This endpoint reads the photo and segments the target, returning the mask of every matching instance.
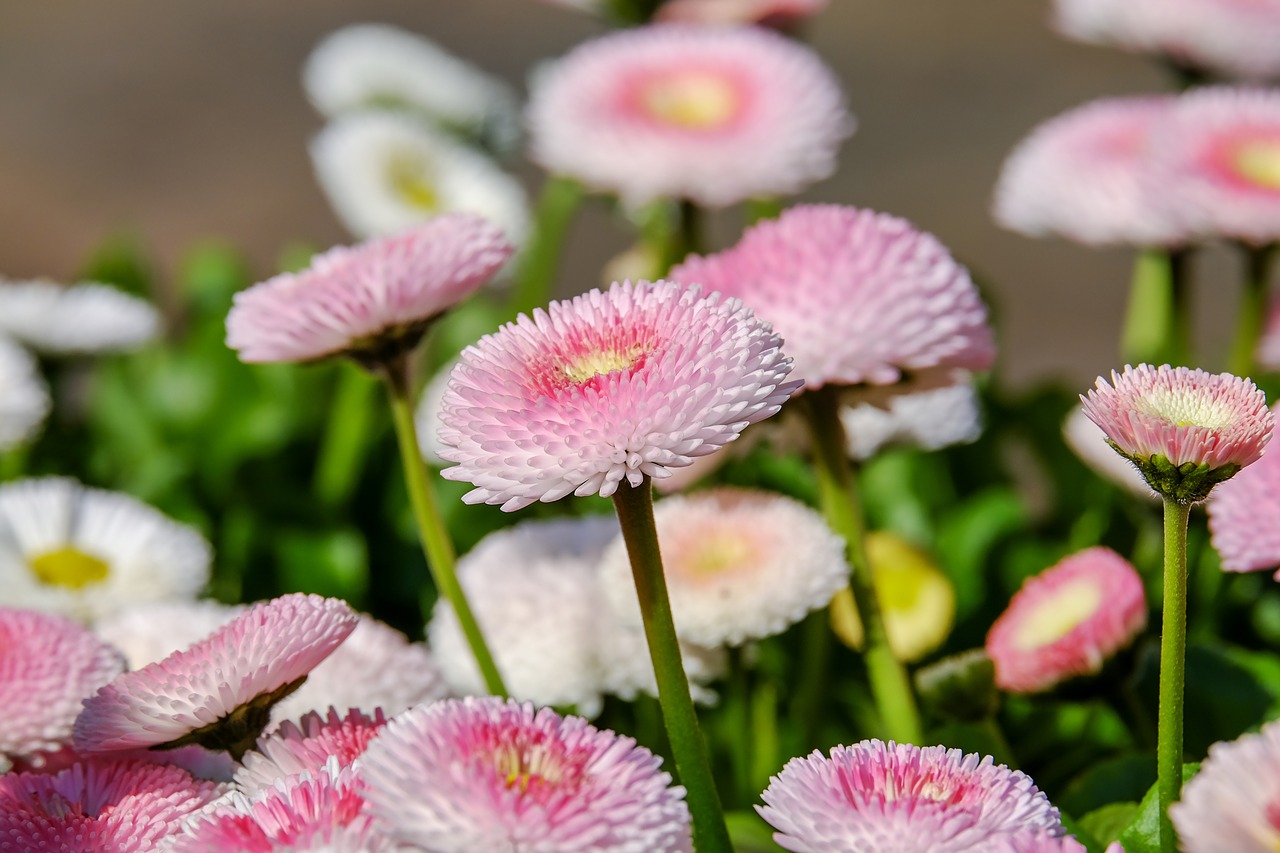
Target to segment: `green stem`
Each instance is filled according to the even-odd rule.
[[[339,507],[349,499],[357,483],[369,445],[373,416],[372,402],[376,384],[370,381],[367,372],[350,363],[340,362],[332,414],[326,426],[313,479],[313,487],[322,504],[328,507]]]
[[[549,302],[562,248],[568,228],[583,197],[583,188],[577,183],[565,177],[549,176],[543,186],[537,203],[534,226],[519,260],[510,303],[510,316],[526,313]]]
[[[1189,351],[1189,312],[1186,303],[1185,272],[1187,265],[1186,250],[1142,249],[1136,257],[1121,346],[1121,359],[1127,363],[1176,364],[1182,362]]]
[[[406,361],[402,358],[393,363],[384,365],[382,373],[386,383],[410,501],[429,569],[438,591],[452,606],[464,634],[474,654],[487,689],[492,695],[507,696],[507,691],[456,575],[456,559],[451,539],[441,517],[434,492],[427,478],[427,471],[418,443],[408,388]]]
[[[1187,534],[1190,506],[1167,497],[1164,501],[1164,588],[1159,689],[1157,752],[1158,796],[1161,819],[1161,849],[1167,853],[1175,850],[1174,832],[1168,817],[1168,807],[1179,799],[1182,781],[1185,673],[1187,562],[1186,556]]]
[[[854,473],[846,451],[846,437],[839,416],[839,402],[836,389],[829,387],[803,393],[797,400],[803,407],[813,444],[821,501],[825,517],[833,529],[845,538],[851,571],[850,585],[865,633],[865,660],[872,693],[888,736],[901,743],[922,744],[923,734],[918,710],[906,670],[890,648],[865,546],[865,526]]]
[[[699,853],[733,853],[706,747],[691,697],[673,621],[654,519],[650,480],[646,476],[640,486],[632,487],[624,483],[614,494],[613,499],[632,567],[649,650],[653,663],[664,722],[680,779],[687,792],[686,796],[693,822],[695,846]]]
[[[775,219],[779,217],[784,208],[784,203],[782,199],[777,197],[764,197],[747,200],[745,208],[745,215],[746,225],[750,226],[765,220]]]
[[[800,629],[803,640],[803,655],[798,663],[799,681],[795,688],[794,699],[795,718],[801,727],[806,748],[815,748],[821,745],[819,741],[824,695],[828,679],[827,672],[831,655],[832,634],[829,606],[810,612],[803,622]]]
[[[1256,351],[1263,329],[1267,310],[1268,290],[1271,265],[1275,254],[1275,244],[1257,247],[1241,243],[1240,248],[1245,257],[1245,272],[1241,300],[1237,316],[1236,331],[1228,364],[1228,372],[1241,377],[1249,376],[1254,372]]]

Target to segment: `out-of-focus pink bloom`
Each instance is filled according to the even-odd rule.
[[[1280,847],[1280,823],[1276,820],[1280,809],[1280,723],[1270,722],[1257,733],[1247,734],[1234,741],[1214,743],[1196,775],[1184,785],[1180,801],[1169,806],[1169,814],[1186,853],[1268,853]]]
[[[1206,506],[1213,545],[1221,557],[1222,570],[1238,572],[1280,568],[1280,453],[1272,450],[1255,463],[1215,489]]]

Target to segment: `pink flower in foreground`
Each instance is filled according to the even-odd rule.
[[[1150,163],[1155,129],[1166,120],[1175,102],[1171,96],[1146,96],[1102,99],[1068,111],[1038,126],[1007,157],[994,191],[994,217],[1004,227],[1033,237],[1056,236],[1091,245],[1169,246],[1184,243],[1193,236],[1175,218],[1176,205],[1169,201],[1170,187],[1160,180]]]
[[[1093,547],[1070,556],[1026,581],[988,632],[985,649],[995,666],[996,685],[1009,692],[1030,693],[1046,690],[1072,677],[1098,673],[1106,659],[1128,644],[1146,626],[1147,612],[1143,582],[1133,567],[1117,553],[1105,547]]]
[[[41,753],[56,751],[70,742],[73,724],[81,709],[81,702],[124,670],[124,661],[119,653],[73,621],[61,616],[20,609],[0,608],[0,710],[0,765],[4,764],[6,756],[39,764]]]
[[[1257,733],[1247,734],[1234,741],[1214,743],[1196,775],[1184,785],[1180,802],[1170,805],[1169,814],[1186,853],[1270,853],[1280,848],[1280,741],[1280,722],[1270,722]]]
[[[655,20],[662,22],[701,24],[731,25],[757,23],[768,25],[787,25],[797,20],[806,18],[816,14],[827,7],[829,0],[667,0],[656,11]]]
[[[442,403],[441,456],[457,465],[442,472],[447,479],[469,481],[477,487],[462,498],[467,503],[501,504],[506,512],[573,494],[611,496],[623,480],[635,487],[646,477],[658,478],[736,439],[746,426],[776,413],[798,384],[785,381],[792,362],[780,352],[781,338],[740,302],[668,282],[616,284],[605,292],[596,290],[523,316],[464,350],[450,377]]]
[[[767,805],[756,809],[778,831],[773,838],[782,846],[798,853],[851,853],[885,849],[939,853],[992,850],[991,844],[1011,836],[1039,832],[1052,837],[1063,835],[1059,813],[1025,773],[994,765],[991,758],[938,746],[923,748],[868,739],[855,745],[834,747],[828,757],[815,750],[809,757],[791,759],[760,796]]]
[[[386,720],[381,710],[374,710],[372,717],[353,709],[344,716],[331,707],[325,716],[315,712],[308,713],[297,722],[287,721],[270,734],[260,738],[254,750],[243,755],[242,766],[235,774],[235,782],[241,791],[252,796],[270,787],[278,780],[308,772],[316,776],[332,758],[340,768],[350,766],[365,750],[369,742],[385,725]]]
[[[985,309],[968,274],[933,236],[917,231],[905,220],[867,210],[830,205],[792,207],[776,219],[750,227],[736,247],[708,257],[691,257],[671,271],[670,278],[740,299],[778,330],[795,362],[794,372],[812,390],[826,385],[889,384],[900,381],[905,373],[935,368],[985,370],[994,360],[994,344]]]
[[[753,27],[712,28],[672,25],[660,25],[620,31],[583,44],[534,78],[527,111],[532,159],[553,173],[571,176],[596,189],[613,192],[634,206],[662,197],[686,198],[705,206],[723,207],[752,197],[790,195],[835,171],[838,145],[854,128],[835,77],[811,49],[774,33]]]
[[[1226,571],[1242,572],[1280,568],[1280,453],[1270,452],[1215,490],[1207,505],[1208,520],[1213,545],[1221,557],[1221,568]]]
[[[1246,465],[1257,461],[1270,439],[1276,418],[1268,411],[1266,396],[1251,381],[1226,373],[1214,374],[1188,368],[1141,364],[1136,367],[1125,366],[1124,373],[1111,372],[1111,385],[1100,376],[1094,389],[1081,398],[1086,416],[1101,428],[1113,448],[1135,464],[1153,490],[1182,504],[1205,500],[1213,486],[1229,478]]]
[[[664,853],[691,850],[689,815],[682,788],[670,786],[671,777],[658,769],[661,760],[629,738],[595,728],[579,717],[561,717],[551,710],[494,698],[450,700],[412,709],[392,720],[370,745],[361,762],[372,812],[389,825],[400,840],[442,853],[485,850],[534,849],[551,851],[594,850],[621,853]]]
[[[434,318],[479,288],[500,269],[514,249],[497,226],[474,214],[448,213],[399,235],[376,239],[351,247],[337,247],[315,257],[308,268],[298,273],[284,273],[237,294],[227,320],[227,344],[246,362],[284,362],[313,360],[344,353],[363,361],[380,362],[413,347]]]
[[[0,775],[0,852],[19,853],[30,851],[74,851],[78,853],[152,853],[165,839],[178,834],[183,820],[221,796],[222,785],[195,779],[182,768],[142,761],[97,758],[85,760],[55,774],[15,773]]]
[[[252,607],[203,640],[158,662],[120,676],[87,699],[73,732],[76,748],[86,752],[118,750],[157,745],[194,743],[231,752],[237,758],[252,746],[269,720],[271,705],[300,685],[308,672],[332,652],[355,627],[357,617],[344,602],[313,595],[291,594]]]

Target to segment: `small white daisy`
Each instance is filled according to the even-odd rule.
[[[0,336],[0,453],[22,444],[34,436],[47,415],[50,407],[49,391],[34,359],[25,349]]]
[[[0,602],[8,605],[61,613],[90,622],[138,602],[194,598],[208,580],[212,549],[198,532],[123,494],[84,487],[70,478],[27,479],[0,487]]]
[[[89,282],[66,287],[47,280],[12,281],[0,279],[0,332],[40,352],[52,354],[81,354],[134,349],[157,336],[161,325],[159,313],[150,303],[103,284]]]

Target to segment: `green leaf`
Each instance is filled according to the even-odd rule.
[[[753,811],[726,812],[724,817],[735,853],[777,853],[783,849],[772,840],[773,830]]]
[[[1122,832],[1133,820],[1139,808],[1138,802],[1118,802],[1108,804],[1086,814],[1078,821],[1084,830],[1103,845],[1107,845],[1119,839]]]
[[[1136,804],[1155,781],[1156,769],[1154,756],[1150,754],[1132,753],[1096,762],[1072,779],[1061,795],[1055,797],[1055,803],[1062,809],[1074,814],[1085,814],[1096,810],[1108,803],[1130,801]]]
[[[1120,834],[1119,839],[1126,853],[1160,853],[1160,814],[1157,785],[1152,785],[1143,798],[1132,818]],[[1199,768],[1199,763],[1183,765],[1183,784],[1192,777]]]
[[[991,552],[1001,541],[1026,528],[1029,523],[1029,514],[1022,500],[1011,487],[1000,486],[986,489],[968,498],[942,517],[938,526],[936,553],[956,586],[957,622],[974,613],[982,603],[986,594],[985,572]]]

